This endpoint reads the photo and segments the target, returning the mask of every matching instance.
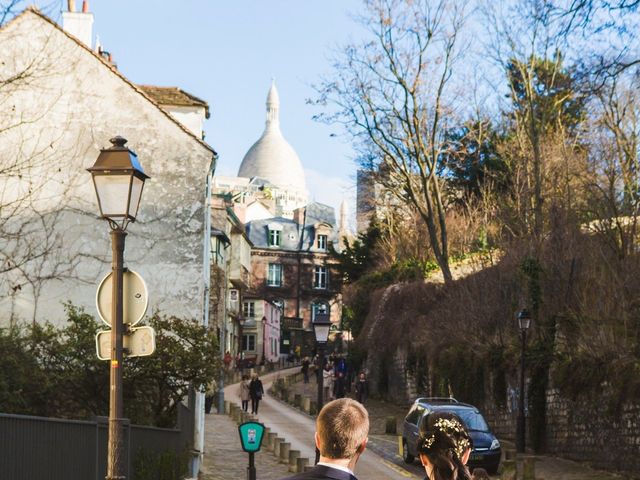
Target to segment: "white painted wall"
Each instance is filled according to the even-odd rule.
[[[199,138],[203,138],[204,124],[206,112],[204,107],[188,106],[183,106],[161,105],[167,111],[178,121],[188,129],[196,136]]]
[[[95,291],[100,280],[110,270],[111,252],[108,225],[100,220],[90,175],[85,169],[93,165],[101,148],[110,147],[109,138],[119,134],[129,140],[128,146],[136,152],[145,171],[151,178],[145,186],[137,222],[129,226],[125,254],[125,265],[140,273],[147,283],[150,296],[150,310],[200,320],[203,314],[203,251],[206,177],[213,158],[213,152],[185,131],[172,119],[135,90],[94,55],[35,13],[29,11],[0,30],[0,78],[7,78],[26,69],[29,78],[0,87],[0,264],[6,268],[11,256],[33,247],[31,260],[0,275],[0,324],[18,320],[60,322],[64,319],[63,302],[71,301],[95,315]],[[27,198],[28,202],[7,202]]]

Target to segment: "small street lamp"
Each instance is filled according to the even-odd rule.
[[[316,313],[312,323],[319,357],[319,373],[317,383],[317,413],[318,415],[323,405],[323,378],[324,362],[325,348],[328,338],[330,332],[331,324],[330,318],[328,313]],[[316,464],[319,460],[319,452],[316,448]]]
[[[243,342],[243,327],[246,321],[245,317],[240,312],[237,318],[239,335],[238,336],[238,356],[240,365],[239,365],[241,372],[244,367]]]
[[[93,166],[87,169],[92,175],[101,216],[108,221],[111,228],[112,252],[112,291],[110,377],[109,432],[107,467],[107,480],[124,479],[124,460],[121,449],[123,442],[123,411],[122,388],[123,344],[124,327],[123,322],[123,258],[127,225],[136,219],[144,183],[149,177],[144,173],[135,153],[125,147],[127,139],[117,136],[110,140],[112,147],[102,150]]]
[[[519,395],[516,431],[516,451],[519,453],[524,453],[526,441],[525,398],[525,360],[526,338],[526,334],[531,324],[531,315],[527,309],[522,309],[517,315],[518,325],[521,332],[522,341],[521,350],[520,389],[520,395]]]

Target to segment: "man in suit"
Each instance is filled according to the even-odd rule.
[[[317,465],[310,470],[287,478],[286,480],[357,480],[353,472],[358,461],[365,449],[368,438],[369,424],[368,414],[366,410],[360,403],[348,398],[342,398],[327,403],[322,409],[316,420],[315,442],[320,454],[320,459]]]

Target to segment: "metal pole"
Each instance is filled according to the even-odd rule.
[[[526,441],[525,439],[526,435],[525,412],[525,360],[526,334],[526,329],[522,329],[521,363],[520,380],[520,392],[518,406],[517,422],[516,441],[516,449],[518,453],[524,453]]]
[[[249,452],[249,465],[247,469],[247,479],[250,480],[256,480],[256,471],[254,459],[254,454],[253,452]]]
[[[324,358],[325,350],[324,352],[325,345],[322,343],[318,343],[319,365],[319,374],[317,378],[317,382],[318,386],[317,391],[317,414],[318,416],[323,406],[323,402],[324,366]],[[315,463],[317,464],[320,459],[320,451],[316,446],[316,456]]]
[[[107,466],[107,473],[106,480],[118,480],[125,479],[123,468],[124,463],[122,458],[123,436],[122,368],[123,364],[123,335],[124,331],[123,318],[123,260],[126,232],[121,229],[117,228],[111,230],[112,250],[112,275],[111,348],[110,383],[109,433]]]

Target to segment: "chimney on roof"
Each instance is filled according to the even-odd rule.
[[[93,14],[89,12],[88,0],[83,0],[82,12],[75,12],[75,0],[68,0],[68,11],[63,13],[62,18],[63,16],[62,24],[63,30],[77,38],[89,48],[91,48],[92,40],[92,30],[94,19]]]

